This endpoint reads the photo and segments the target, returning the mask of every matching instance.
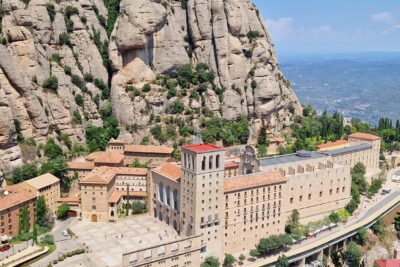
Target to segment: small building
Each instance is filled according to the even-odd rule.
[[[30,223],[30,227],[32,227],[34,222],[35,207],[36,201],[36,194],[28,191],[23,188],[19,184],[6,187],[6,190],[0,190],[0,236],[7,236],[10,238],[18,234],[19,230],[19,213],[22,208],[27,207],[29,212]]]
[[[149,163],[149,167],[153,168],[158,166],[167,161],[172,157],[173,148],[164,146],[144,145],[125,145],[124,148],[125,161],[125,165],[130,165],[137,159],[141,164],[145,164]]]
[[[124,165],[124,155],[121,154],[116,152],[108,151],[97,151],[99,152],[94,152],[86,156],[86,161],[91,162],[93,162],[95,168],[96,167],[104,166],[113,167],[123,167]]]
[[[92,171],[94,167],[94,163],[85,161],[85,162],[76,161],[72,161],[67,163],[68,169],[68,176],[69,178],[73,178],[76,174],[79,179],[80,179],[84,177],[87,174]]]
[[[239,175],[239,163],[232,161],[225,161],[224,165],[225,173],[225,178],[234,177]]]
[[[21,187],[30,192],[33,193],[37,196],[44,196],[47,205],[50,210],[54,213],[56,212],[58,206],[57,202],[60,197],[60,179],[49,173],[47,173],[37,177],[27,180],[21,183]]]

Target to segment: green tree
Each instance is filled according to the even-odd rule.
[[[357,235],[355,237],[356,241],[359,245],[364,246],[366,244],[367,240],[367,229],[363,227],[361,228],[357,231]]]
[[[224,260],[223,265],[226,266],[231,266],[236,262],[236,258],[231,254],[226,254]]]
[[[54,239],[53,235],[49,234],[45,234],[41,239],[41,241],[40,239],[41,243],[48,244],[54,244]]]
[[[52,90],[52,91],[56,92],[58,88],[58,81],[57,77],[53,76],[51,76],[45,80],[42,85],[43,88]]]
[[[66,160],[64,157],[58,157],[50,160],[45,163],[42,164],[40,171],[42,174],[49,173],[61,179],[62,184],[63,183],[65,179],[62,178],[65,178],[68,171],[68,168]]]
[[[22,167],[18,167],[14,169],[11,180],[13,184],[17,184],[18,183],[35,177],[38,176],[39,173],[37,168],[35,164],[31,163],[26,163],[28,164],[24,164]]]
[[[141,201],[133,201],[131,207],[132,205],[132,214],[141,214],[146,212],[147,211],[147,207],[146,204]]]
[[[130,206],[129,201],[129,184],[127,184],[127,202],[125,206],[126,210],[126,216],[130,215],[129,214],[129,210]]]
[[[250,255],[251,257],[258,258],[260,255],[259,251],[257,249],[254,249],[250,250]]]
[[[289,263],[288,259],[285,255],[281,255],[281,257],[280,255],[275,265],[275,267],[289,267]]]
[[[359,162],[352,168],[351,173],[354,174],[360,174],[364,176],[366,173],[366,168],[363,163]]]
[[[28,209],[25,205],[25,207],[22,207],[19,211],[19,234],[21,234],[28,233],[30,229],[30,214]]]
[[[397,213],[397,216],[393,219],[395,220],[394,223],[394,227],[395,229],[399,234],[400,230],[400,213]]]
[[[337,223],[340,221],[340,217],[338,213],[337,212],[333,212],[329,215],[329,219],[332,221],[330,222]]]
[[[33,224],[32,239],[34,244],[37,244],[38,243],[38,239],[37,226],[35,222]]]
[[[358,267],[360,266],[361,256],[361,251],[359,247],[356,243],[352,242],[350,242],[347,246],[347,248],[345,252],[343,254],[343,258],[349,267]]]
[[[63,156],[63,152],[60,146],[56,144],[54,140],[51,138],[49,139],[48,139],[46,144],[44,147],[44,155],[51,159],[58,158],[56,157]]]
[[[46,225],[46,221],[47,207],[46,202],[44,196],[42,196],[42,195],[38,197],[36,203],[36,214],[35,219],[36,217],[36,223],[40,226],[44,226]]]
[[[56,212],[56,215],[58,219],[62,219],[66,217],[67,213],[70,209],[69,205],[64,203],[62,204],[58,207],[58,208]]]
[[[289,234],[293,232],[294,232],[295,229],[299,228],[300,224],[299,222],[300,216],[299,211],[297,209],[293,209],[291,214],[289,218],[288,225],[286,226],[286,230]]]
[[[220,266],[220,262],[219,262],[218,258],[211,256],[209,256],[204,259],[203,263],[201,263],[201,267],[218,267]]]

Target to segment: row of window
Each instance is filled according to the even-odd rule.
[[[310,192],[308,195],[308,200],[311,200],[312,199],[312,195]],[[320,198],[323,197],[323,191],[321,191],[320,190],[319,195]],[[300,194],[299,199],[300,202],[303,201],[303,195],[301,195]],[[292,196],[290,199],[290,204],[293,204],[294,200],[294,199]],[[340,192],[340,188],[336,188],[336,194],[339,194]],[[333,193],[333,189],[330,189],[329,191],[329,195],[332,195]],[[342,187],[342,193],[345,192],[345,187]]]

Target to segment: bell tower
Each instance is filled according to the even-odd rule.
[[[181,169],[182,169],[180,190],[181,192],[181,234],[185,236],[202,235],[201,240],[203,247],[201,257],[214,256],[222,258],[223,251],[222,248],[223,232],[221,220],[223,215],[224,195],[224,149],[218,146],[206,144],[195,144],[182,147],[181,160]]]

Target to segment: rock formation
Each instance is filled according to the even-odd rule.
[[[225,119],[232,120],[241,115],[249,116],[252,141],[262,126],[272,135],[291,123],[292,117],[300,112],[301,107],[289,83],[280,71],[272,44],[259,12],[249,0],[155,0],[119,1],[120,11],[108,38],[106,27],[109,9],[102,0],[59,1],[43,0],[3,0],[1,17],[0,78],[0,169],[6,171],[21,163],[21,152],[17,142],[18,137],[42,143],[49,137],[65,136],[77,142],[84,141],[84,128],[88,122],[101,126],[102,122],[99,110],[108,100],[99,81],[111,85],[111,100],[114,114],[120,123],[122,134],[127,140],[138,142],[149,132],[154,114],[162,118],[168,108],[178,97],[189,110],[204,108]],[[195,66],[204,62],[215,74],[214,85],[203,90],[199,99],[182,94],[169,99],[165,90],[155,82],[161,76],[174,77],[181,66],[189,63]],[[150,92],[131,95],[126,87],[139,88],[148,83],[152,84]],[[201,117],[191,116],[194,126],[200,127]],[[216,94],[217,87],[222,89],[222,93]],[[134,126],[137,131],[125,131]],[[54,90],[54,79],[58,83]],[[81,95],[83,102],[77,100]]]

